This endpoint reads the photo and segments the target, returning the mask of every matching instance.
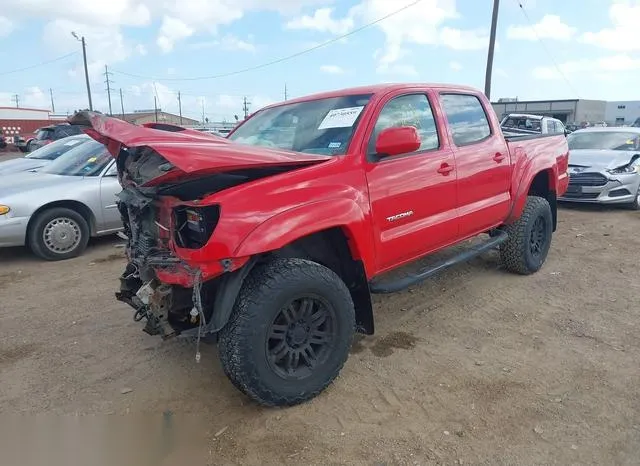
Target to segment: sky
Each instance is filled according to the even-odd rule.
[[[114,114],[121,112],[120,90],[125,112],[154,108],[154,96],[161,110],[177,113],[179,91],[184,115],[201,120],[203,113],[210,121],[231,120],[242,113],[245,96],[252,112],[267,104],[284,100],[286,85],[288,99],[327,90],[385,82],[439,82],[470,85],[483,90],[493,0],[246,0],[64,0],[3,0],[0,15],[0,106],[14,106],[17,93],[21,107],[51,108],[51,93],[57,114],[88,107],[81,44],[71,35],[85,36],[94,109],[109,112],[104,70],[108,67]],[[521,100],[577,98],[611,100],[640,100],[637,78],[640,67],[640,42],[634,33],[640,21],[640,0],[501,0],[498,24],[491,98],[517,97]],[[295,55],[271,65],[261,65]],[[330,40],[328,45],[312,49]]]

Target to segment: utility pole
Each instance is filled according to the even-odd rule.
[[[494,0],[493,5],[492,19],[490,33],[487,61],[486,65],[485,84],[485,94],[488,100],[489,98],[490,100],[492,72],[495,45],[497,24],[498,18],[499,4],[499,0]]]
[[[204,128],[205,120],[205,105],[204,96],[201,100],[202,116],[202,124]]]
[[[82,45],[83,56],[85,76],[87,92],[89,104],[89,110],[93,111],[91,92],[89,80],[87,61],[86,50],[86,44],[84,36],[80,37],[74,32],[70,32],[76,40],[80,41]]]
[[[110,75],[113,74],[109,72],[108,69],[107,65],[105,65],[105,71],[104,73],[105,77],[106,89],[108,96],[109,111],[109,115],[112,116],[113,115],[112,111],[111,92],[113,89],[110,88],[110,83],[111,85],[112,81],[110,81]]]
[[[14,101],[16,105],[16,108],[19,108],[19,96],[18,94],[14,94],[12,97],[12,101]]]
[[[252,103],[248,101],[246,97],[244,97],[243,102],[243,106],[244,118],[245,120],[248,116],[249,112],[249,105]]]
[[[180,125],[184,124],[183,123],[182,117],[181,98],[181,94],[179,90],[177,96],[179,107],[179,117]]]
[[[121,87],[119,90],[121,106],[121,112],[122,118],[124,121],[125,115],[123,101],[123,95]]]
[[[55,113],[55,108],[53,95],[52,88],[50,88],[50,95],[51,101],[52,113]]]
[[[288,99],[287,85],[285,82],[284,89],[284,100],[287,101]]]
[[[158,120],[158,113],[157,102],[157,98],[154,94],[154,107],[155,121],[157,124]]]

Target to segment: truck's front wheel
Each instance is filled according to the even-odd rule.
[[[546,259],[550,247],[553,228],[553,221],[551,209],[548,201],[544,198],[536,196],[528,196],[522,215],[516,222],[504,227],[509,236],[508,240],[501,245],[500,252],[501,260],[508,270],[515,273],[526,275],[536,272],[541,268]]]
[[[348,356],[355,328],[355,312],[350,293],[343,281],[331,270],[319,264],[304,259],[275,259],[254,269],[247,278],[241,290],[228,323],[219,335],[219,352],[224,371],[236,387],[261,404],[271,406],[294,405],[315,397],[335,379]]]

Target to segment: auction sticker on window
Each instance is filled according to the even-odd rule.
[[[351,127],[354,123],[365,106],[356,106],[358,107],[340,108],[329,111],[328,113],[322,121],[318,128],[319,130],[326,129]]]

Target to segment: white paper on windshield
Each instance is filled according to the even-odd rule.
[[[77,144],[81,141],[77,140],[72,140],[64,143],[65,146],[72,146]]]
[[[342,108],[329,111],[328,113],[320,124],[318,128],[320,130],[324,129],[337,128],[351,127],[355,122],[364,107],[365,106],[358,106],[356,107]]]

